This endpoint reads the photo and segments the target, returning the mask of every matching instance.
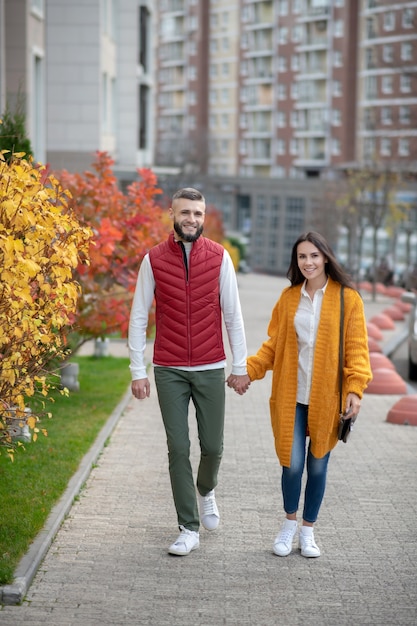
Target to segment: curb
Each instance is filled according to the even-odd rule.
[[[83,458],[77,471],[71,478],[65,491],[50,513],[44,526],[31,545],[28,551],[21,560],[15,572],[14,582],[9,585],[0,586],[0,604],[9,605],[16,605],[22,602],[33,579],[53,541],[62,523],[72,506],[75,498],[80,492],[91,472],[93,466],[101,454],[109,437],[113,431],[132,396],[130,386],[100,431],[93,445]]]

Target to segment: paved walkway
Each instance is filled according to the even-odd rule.
[[[1,625],[96,626],[337,626],[414,626],[417,622],[417,428],[386,423],[386,414],[399,396],[365,395],[361,414],[348,444],[339,444],[331,456],[327,492],[316,528],[316,539],[323,552],[319,559],[303,559],[297,550],[284,559],[272,554],[272,543],[283,518],[280,491],[280,469],[275,455],[270,427],[268,404],[270,377],[252,385],[243,398],[228,389],[225,452],[216,494],[222,518],[217,532],[201,531],[200,549],[185,557],[168,556],[167,547],[178,535],[168,476],[166,446],[154,386],[151,398],[143,403],[129,399],[106,447],[60,529],[36,575],[21,606],[6,606],[0,609]],[[250,354],[257,349],[264,337],[271,309],[286,281],[281,278],[243,274],[239,280]],[[375,305],[365,295],[367,318],[392,301],[380,297]],[[195,424],[191,419],[194,465],[198,459]]]

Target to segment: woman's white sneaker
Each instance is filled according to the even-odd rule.
[[[192,551],[199,548],[199,532],[189,530],[183,526],[180,527],[181,532],[177,539],[169,548],[169,553],[175,555],[181,556],[188,555]]]
[[[299,545],[301,552],[302,556],[310,558],[319,557],[321,553],[319,548],[315,542],[313,528],[307,526],[303,526],[300,531],[299,536]]]
[[[279,533],[276,537],[274,542],[273,549],[274,554],[281,556],[288,556],[292,550],[292,546],[295,535],[297,531],[297,521],[291,520],[286,519],[283,524]]]

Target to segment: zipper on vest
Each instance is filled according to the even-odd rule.
[[[184,245],[182,241],[180,241],[180,246],[182,251],[183,259],[184,264],[186,273],[186,282],[188,285],[188,267],[187,256],[186,251]]]

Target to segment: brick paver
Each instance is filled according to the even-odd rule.
[[[217,494],[222,523],[216,532],[201,531],[200,549],[185,557],[168,556],[167,547],[178,535],[168,476],[166,446],[154,385],[150,400],[129,402],[89,479],[59,531],[21,606],[4,606],[0,611],[1,625],[96,626],[135,625],[166,626],[324,626],[383,625],[414,626],[417,622],[417,523],[417,428],[386,423],[387,410],[398,400],[398,396],[365,395],[360,416],[348,444],[339,444],[330,459],[327,491],[315,533],[323,555],[318,559],[304,559],[297,550],[284,559],[272,554],[272,543],[283,518],[280,490],[280,468],[275,455],[269,419],[268,404],[270,378],[254,383],[243,398],[228,389],[224,455]],[[250,354],[257,349],[264,337],[272,306],[286,281],[281,278],[244,274],[239,280]],[[367,316],[372,315],[385,304],[381,297],[375,305],[365,296]],[[195,424],[191,418],[193,462],[196,467],[198,455]]]

